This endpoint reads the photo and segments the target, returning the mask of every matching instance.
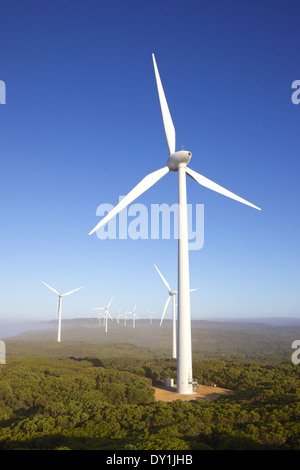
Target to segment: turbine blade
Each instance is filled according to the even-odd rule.
[[[112,297],[109,302],[110,303],[108,303],[106,308],[108,309],[113,299]]]
[[[190,289],[190,292],[199,290],[197,289]]]
[[[68,295],[78,290],[82,289],[82,287],[76,289],[63,294],[61,295],[64,296]]]
[[[166,311],[171,298],[171,296],[169,295],[165,304],[161,320],[160,325],[161,327],[163,320],[164,316]]]
[[[186,168],[186,173],[197,182],[201,185],[205,187],[221,194],[237,201],[243,203],[256,209],[261,210],[260,208],[256,206],[242,198],[238,196],[226,189],[210,180],[198,173],[194,171],[187,167]]]
[[[46,282],[40,281],[51,290],[58,295],[60,295],[55,289],[45,283]]]
[[[166,166],[162,168],[153,172],[148,175],[129,192],[109,213],[101,220],[89,234],[90,235],[103,226],[111,219],[123,209],[152,186],[170,171],[168,167]]]
[[[170,113],[164,92],[160,77],[155,58],[154,54],[152,54],[153,61],[156,80],[159,98],[161,109],[163,120],[165,131],[167,141],[170,155],[175,152],[175,141],[176,139],[175,134],[175,130]]]
[[[113,320],[108,310],[106,310],[108,315],[112,321],[113,321]]]
[[[163,276],[155,264],[154,265],[155,267],[160,276],[163,281],[163,282],[167,288],[170,293],[171,290],[170,286],[169,284]]]

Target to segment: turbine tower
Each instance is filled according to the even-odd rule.
[[[169,156],[164,167],[149,174],[139,183],[91,230],[90,235],[103,226],[117,214],[171,171],[178,171],[178,198],[179,202],[178,221],[179,226],[178,235],[178,334],[177,381],[177,392],[180,394],[193,394],[193,389],[191,334],[190,296],[189,281],[189,262],[188,239],[187,209],[186,174],[202,186],[203,186],[230,198],[257,209],[260,210],[260,208],[229,191],[193,170],[187,167],[192,155],[190,151],[182,150],[176,152],[175,145],[175,130],[165,96],[157,66],[154,54],[152,54],[153,63],[163,121],[169,152]]]
[[[58,295],[58,306],[57,310],[58,330],[58,336],[57,341],[60,342],[61,342],[61,311],[62,301],[62,297],[66,296],[82,288],[82,287],[76,289],[63,294],[58,293],[56,290],[42,281],[41,282],[51,290]]]
[[[94,309],[99,310],[104,310],[103,314],[99,312],[98,311],[98,316],[104,318],[105,322],[105,332],[107,333],[107,323],[108,316],[113,322],[113,320],[108,310],[111,303],[113,299],[114,298],[111,298],[106,307],[96,308]]]
[[[169,284],[163,276],[155,264],[154,265],[164,284],[168,290],[169,295],[165,303],[164,309],[162,315],[160,323],[160,327],[162,325],[163,319],[171,298],[172,298],[172,320],[173,324],[172,326],[173,336],[172,353],[172,357],[175,358],[177,357],[177,350],[176,343],[177,339],[176,328],[176,318],[175,301],[175,297],[178,292],[174,290],[171,289]]]

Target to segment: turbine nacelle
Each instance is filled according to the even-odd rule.
[[[178,171],[179,166],[180,164],[187,165],[191,159],[192,153],[188,151],[181,150],[173,153],[170,155],[167,161],[167,165],[171,171]]]
[[[169,293],[170,296],[173,296],[178,294],[178,292],[174,290],[170,290]]]

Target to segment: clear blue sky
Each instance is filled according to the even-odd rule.
[[[205,189],[188,178],[188,203],[205,205],[204,248],[190,252],[191,287],[199,288],[192,295],[192,318],[290,316],[299,316],[300,249],[299,242],[300,105],[291,103],[292,81],[300,79],[299,1],[179,0],[44,0],[3,0],[1,4],[0,55],[0,79],[6,83],[6,105],[0,105],[0,190],[1,212],[0,250],[0,319],[55,319],[56,296],[39,282],[43,281],[63,292],[83,286],[82,290],[63,300],[63,318],[85,317],[91,308],[104,305],[114,296],[111,311],[130,309],[137,303],[137,313],[143,317],[149,308],[160,315],[167,293],[154,268],[154,262],[173,286],[177,283],[177,240],[101,240],[88,234],[98,221],[96,210],[101,203],[114,204],[147,174],[164,166],[168,153],[159,105],[151,55],[155,54],[177,135],[177,149],[185,148],[193,153],[190,167],[262,208],[260,212]],[[177,174],[171,173],[136,201],[146,205],[177,202]]]

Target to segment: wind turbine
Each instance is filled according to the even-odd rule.
[[[135,318],[139,319],[138,318],[138,317],[135,312],[136,308],[136,306],[135,304],[133,311],[129,312],[128,313],[128,314],[132,314],[133,316],[133,328],[135,328]]]
[[[92,322],[93,316],[93,312],[92,311],[90,312],[87,313],[90,315],[90,322]]]
[[[147,310],[148,314],[149,312],[150,324],[152,324],[152,317],[155,313],[155,311],[151,311]]]
[[[174,290],[171,289],[169,284],[163,276],[155,264],[154,265],[163,282],[168,290],[169,294],[165,304],[160,323],[160,327],[162,325],[163,319],[171,298],[172,298],[172,307],[173,333],[172,357],[175,358],[177,357],[176,348],[176,343],[177,339],[176,336],[176,322],[175,301],[175,297],[178,292]]]
[[[124,314],[120,312],[122,311],[118,310],[117,315],[116,313],[117,321],[118,325],[120,322],[120,318],[124,316]]]
[[[90,235],[106,224],[111,219],[122,210],[171,171],[178,171],[178,187],[179,201],[178,222],[179,226],[178,235],[178,291],[179,295],[178,308],[178,348],[177,371],[177,392],[181,394],[193,394],[193,388],[191,333],[190,298],[189,277],[189,261],[188,236],[186,180],[187,175],[203,186],[230,198],[260,210],[260,208],[231,192],[191,169],[187,167],[192,155],[190,151],[182,150],[176,152],[175,145],[175,130],[165,96],[157,66],[154,54],[152,54],[155,75],[163,121],[169,152],[169,156],[165,166],[149,174],[134,187],[91,231]]]
[[[58,330],[58,336],[57,341],[60,342],[61,342],[61,311],[62,301],[62,297],[66,296],[82,288],[82,287],[76,289],[63,294],[61,294],[55,290],[55,289],[45,283],[46,282],[40,281],[51,290],[58,295],[58,306],[57,310]]]
[[[101,321],[103,317],[104,319],[103,313],[98,311],[97,313],[98,325],[100,327],[102,326],[102,322]]]
[[[98,315],[101,319],[101,316],[103,316],[105,320],[105,332],[107,332],[107,322],[108,316],[113,322],[113,320],[108,310],[111,303],[113,299],[114,298],[111,298],[106,307],[96,308],[94,309],[99,310],[104,310],[103,314],[99,312],[98,311]]]
[[[176,342],[177,344],[176,331],[176,307],[175,296],[179,293],[176,291],[171,289],[169,284],[163,276],[155,264],[154,265],[163,282],[168,290],[169,294],[165,304],[160,323],[160,327],[161,326],[168,306],[171,298],[172,298],[172,319],[173,323],[172,328],[173,334],[173,338],[172,357],[175,358],[177,357],[177,349]],[[198,289],[190,289],[190,293],[191,291],[195,291]]]
[[[128,312],[127,310],[124,314],[124,326],[126,326]]]

